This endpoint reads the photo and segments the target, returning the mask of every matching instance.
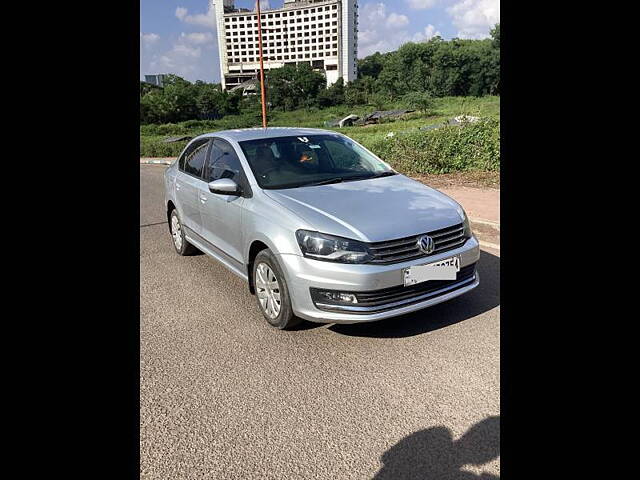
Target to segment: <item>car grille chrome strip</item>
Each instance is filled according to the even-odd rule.
[[[432,253],[428,255],[422,252],[417,245],[418,240],[423,234],[413,236],[400,239],[396,239],[388,241],[369,243],[369,247],[374,257],[370,263],[377,264],[386,264],[397,263],[437,254],[463,245],[467,239],[464,235],[464,227],[462,223],[453,226],[426,233],[424,235],[430,236],[434,241],[434,249]]]

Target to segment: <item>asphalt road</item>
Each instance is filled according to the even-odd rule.
[[[307,323],[296,331],[279,331],[267,325],[245,283],[208,256],[179,257],[172,248],[163,207],[162,176],[165,166],[145,165],[140,167],[141,203],[140,222],[141,374],[141,479],[217,478],[222,479],[494,479],[499,477],[499,384],[500,338],[499,255],[483,251],[479,266],[481,285],[469,294],[419,312],[374,323],[355,325],[322,325]]]

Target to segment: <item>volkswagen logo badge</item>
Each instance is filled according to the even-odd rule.
[[[417,242],[417,245],[420,250],[421,251],[426,254],[430,254],[434,251],[435,245],[434,246],[434,241],[430,236],[426,235],[424,235],[419,238]]]

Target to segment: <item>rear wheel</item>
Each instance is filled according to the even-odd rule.
[[[262,250],[255,258],[253,270],[253,277],[257,301],[260,310],[269,324],[280,329],[287,329],[299,324],[302,320],[293,314],[289,293],[285,278],[275,257],[270,250]]]
[[[176,209],[173,209],[170,215],[170,231],[174,247],[177,253],[183,256],[188,256],[196,253],[197,249],[186,240],[184,230]]]

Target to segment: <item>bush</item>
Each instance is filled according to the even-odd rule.
[[[463,171],[500,171],[500,125],[498,120],[488,119],[462,126],[450,126],[428,131],[415,130],[388,137],[382,133],[371,135],[363,131],[359,134],[350,135],[401,173],[409,175],[449,173]],[[165,136],[141,136],[141,157],[174,157],[180,153],[187,142],[163,143]]]
[[[152,136],[140,136],[140,157],[175,157],[179,155],[186,145],[188,141],[184,141],[172,143],[164,143],[163,140],[167,137],[161,136],[162,137]]]
[[[438,174],[462,171],[500,171],[500,130],[499,120],[489,119],[459,127],[449,126],[429,131],[415,131],[397,134],[392,137],[380,136],[363,141],[363,145],[386,161],[400,172],[408,175],[419,174]]]
[[[412,92],[407,94],[403,98],[403,100],[409,108],[411,108],[419,110],[426,114],[430,113],[431,109],[433,108],[434,104],[433,98],[429,92]]]

